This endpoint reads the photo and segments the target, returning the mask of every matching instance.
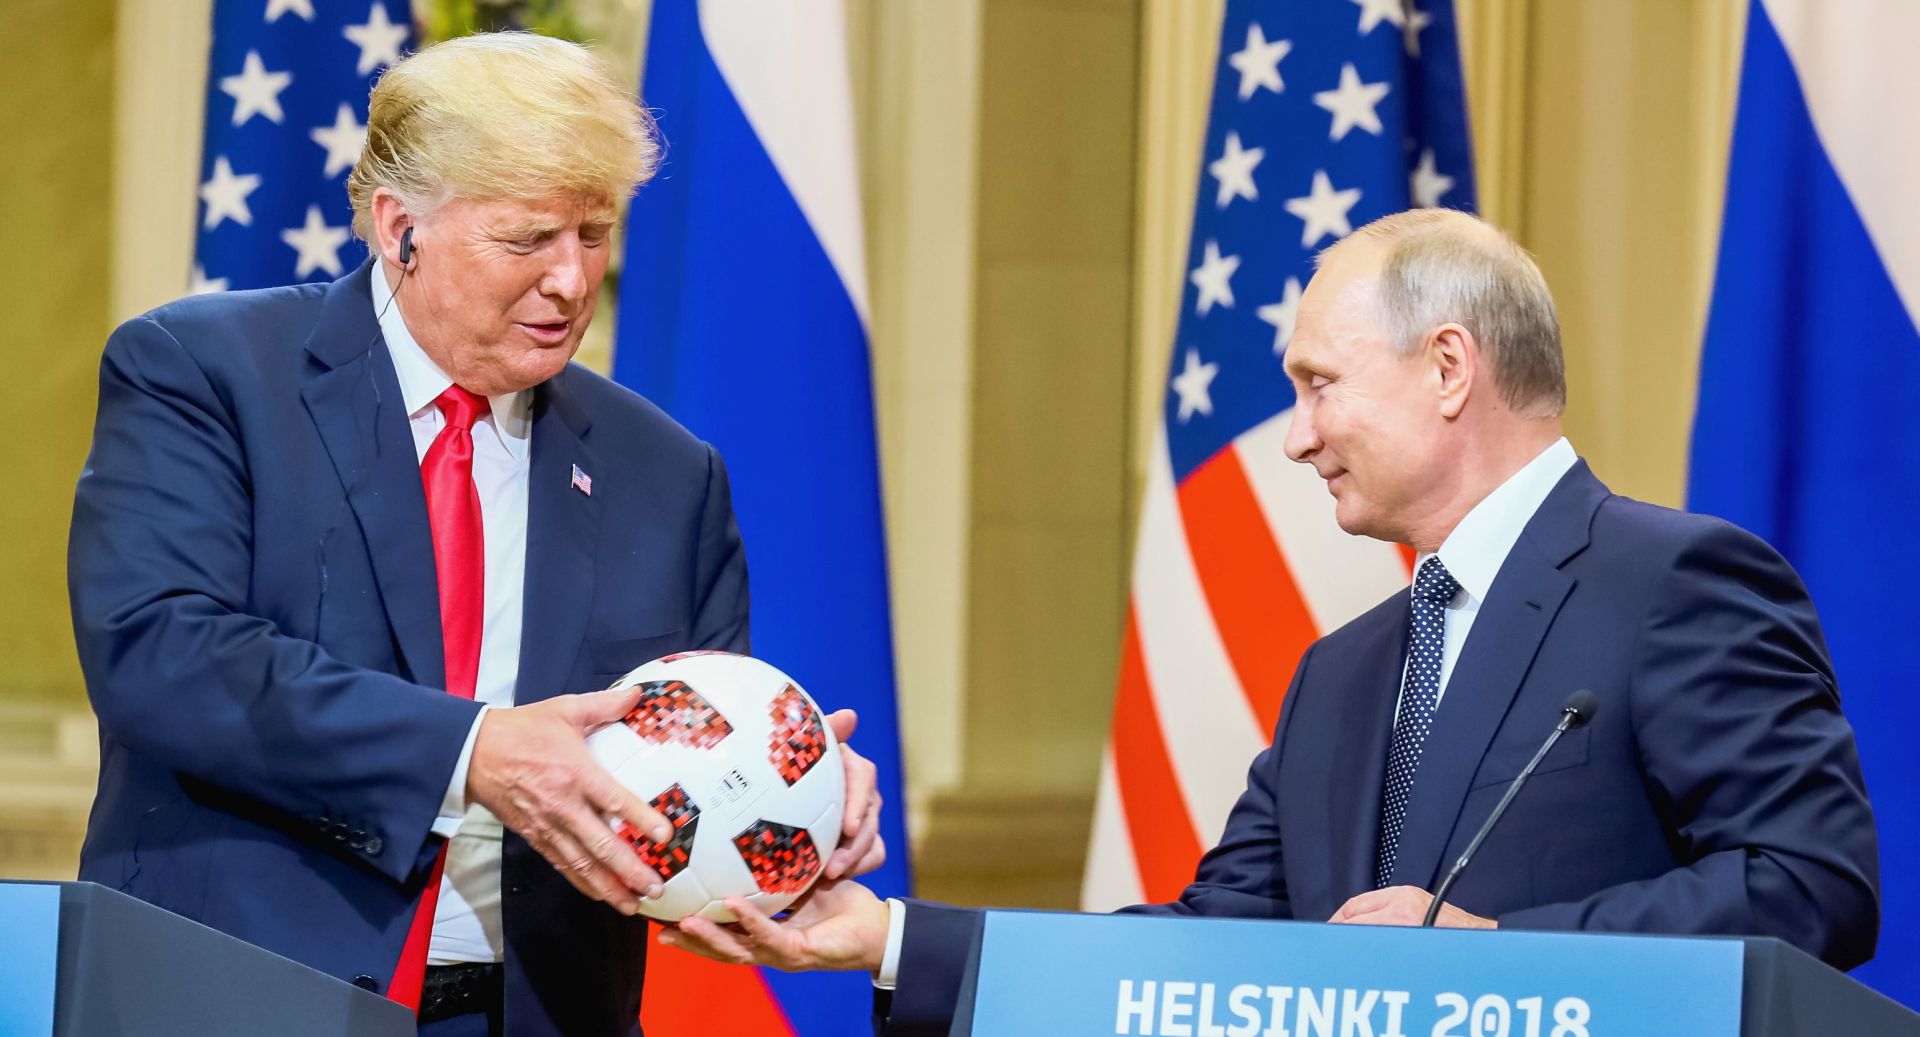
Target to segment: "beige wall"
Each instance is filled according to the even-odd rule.
[[[1484,211],[1534,251],[1558,300],[1569,366],[1568,436],[1616,491],[1673,506],[1681,504],[1699,353],[1719,229],[1745,4],[1726,0],[1623,0],[1530,4],[1515,0],[1470,0],[1462,5]]]
[[[109,0],[22,0],[7,11],[9,23],[34,29],[0,32],[0,66],[6,78],[5,103],[0,105],[0,138],[10,146],[0,179],[0,312],[6,315],[7,333],[0,337],[0,356],[11,382],[7,403],[0,407],[0,451],[9,488],[0,498],[0,658],[0,697],[79,701],[80,684],[64,602],[65,541],[72,487],[82,464],[94,400],[97,350],[108,329],[107,273],[112,255],[108,212],[114,72],[114,4]]]
[[[853,4],[850,48],[862,170],[872,312],[870,328],[896,643],[896,669],[906,731],[910,821],[920,833],[932,796],[959,783],[966,697],[969,566],[975,377],[977,199],[981,177],[978,132],[980,100],[983,0],[861,0]]]
[[[969,513],[965,728],[959,789],[931,801],[920,871],[923,888],[933,895],[1049,901],[1069,893],[1088,828],[1084,796],[1099,767],[1122,628],[1129,521],[1130,360],[1137,54],[1141,26],[1138,0],[986,0],[982,29],[971,484]],[[1020,844],[1023,857],[995,859],[973,849],[990,843]],[[1052,885],[1017,886],[1045,873]]]
[[[8,398],[0,408],[0,466],[8,485],[0,499],[0,743],[0,877],[59,877],[71,875],[96,758],[65,606],[65,544],[72,489],[84,458],[94,403],[98,351],[109,327],[109,277],[115,244],[110,234],[115,17],[113,0],[22,0],[6,10],[10,24],[33,27],[0,34],[0,140],[8,141],[8,160],[0,166],[0,306],[8,330],[0,339],[0,366],[10,373]]]

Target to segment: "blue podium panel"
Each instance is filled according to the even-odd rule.
[[[0,884],[0,947],[0,1037],[51,1037],[54,1025],[54,993],[56,988],[60,891],[54,884]]]
[[[992,912],[987,915],[968,1032],[995,1035],[1099,1035],[1163,1037],[1739,1037],[1741,1015],[1743,946],[1740,941],[1522,932],[1433,930],[1242,920]]]

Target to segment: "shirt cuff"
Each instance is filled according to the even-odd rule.
[[[444,838],[451,839],[459,827],[467,811],[466,786],[470,762],[481,724],[491,706],[483,703],[474,719],[444,795],[439,813],[431,827],[431,832]]]
[[[887,940],[881,965],[873,980],[873,984],[876,988],[890,991],[895,989],[904,939],[904,928],[906,917],[905,905],[897,898],[888,898],[887,905],[889,914]]]

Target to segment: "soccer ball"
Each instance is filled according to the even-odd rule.
[[[612,687],[645,689],[637,705],[622,720],[592,733],[586,741],[595,758],[630,790],[667,816],[675,829],[666,844],[657,843],[620,818],[609,823],[665,881],[661,897],[641,900],[641,914],[669,923],[696,914],[724,923],[736,920],[722,902],[728,896],[743,896],[771,914],[785,909],[811,886],[838,844],[844,803],[844,774],[837,740],[814,701],[787,675],[761,660],[726,652],[704,651],[675,654],[640,666]]]

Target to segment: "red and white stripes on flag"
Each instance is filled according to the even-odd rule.
[[[1148,477],[1111,738],[1104,761],[1082,900],[1088,911],[1175,899],[1189,881],[1201,854],[1217,840],[1254,757],[1268,745],[1294,668],[1308,644],[1406,585],[1410,558],[1395,546],[1344,534],[1334,522],[1332,499],[1311,467],[1294,463],[1283,453],[1290,408],[1244,434],[1175,487],[1163,437],[1159,439]]]

